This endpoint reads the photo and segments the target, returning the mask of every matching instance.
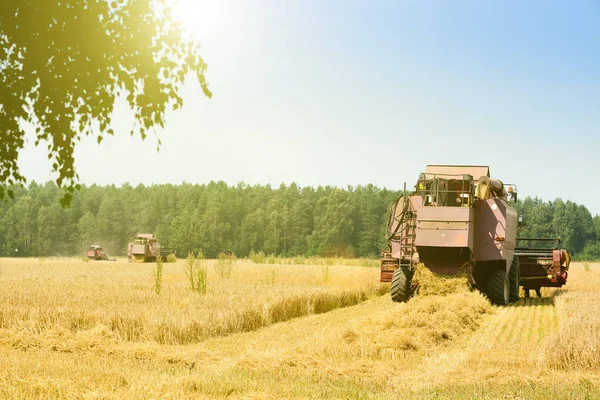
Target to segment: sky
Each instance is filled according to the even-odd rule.
[[[230,183],[278,184],[295,182],[303,186],[372,184],[393,189],[412,186],[427,164],[460,164],[489,165],[492,177],[518,186],[520,196],[538,196],[548,201],[558,197],[584,204],[594,214],[600,214],[600,187],[594,178],[600,167],[600,3],[596,1],[427,1],[285,0],[189,1],[182,14],[202,45],[202,54],[209,67],[207,76],[214,98],[204,98],[197,82],[189,78],[182,91],[184,108],[167,115],[167,127],[144,140],[128,136],[134,120],[126,104],[119,100],[113,117],[116,134],[98,145],[92,136],[76,147],[76,165],[82,184],[203,183],[220,180]],[[21,170],[29,180],[53,180],[43,144],[36,149],[31,139],[19,158]],[[160,152],[155,151],[158,137],[163,142]]]

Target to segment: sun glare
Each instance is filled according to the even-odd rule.
[[[212,36],[222,33],[225,24],[227,13],[227,1],[203,0],[172,0],[173,10],[175,18],[180,21],[189,29],[191,33],[195,35],[200,39],[206,39]]]

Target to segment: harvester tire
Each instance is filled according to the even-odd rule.
[[[399,267],[393,274],[391,284],[391,297],[394,302],[403,302],[407,301],[410,297],[412,293],[412,280],[413,272],[406,267]]]
[[[501,268],[493,271],[490,275],[487,284],[487,291],[486,293],[492,304],[504,306],[508,304],[510,296],[510,284],[508,275],[505,269]]]
[[[509,274],[510,291],[510,295],[509,302],[515,302],[519,300],[520,280],[520,265],[518,257],[514,255]]]

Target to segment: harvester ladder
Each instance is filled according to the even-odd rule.
[[[406,208],[402,214],[398,224],[401,224],[401,229],[394,235],[392,239],[400,244],[400,254],[399,267],[405,267],[412,270],[413,266],[413,257],[415,250],[416,226],[416,213],[409,200]]]
[[[399,263],[401,267],[406,267],[411,271],[413,266],[412,264],[413,256],[415,248],[416,228],[416,214],[410,205],[405,216],[405,223],[402,231],[401,246],[401,257]]]

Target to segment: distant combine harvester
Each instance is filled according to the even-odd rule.
[[[151,233],[138,233],[135,239],[128,244],[128,256],[129,262],[139,263],[152,262],[156,262],[159,256],[165,260],[170,254],[175,255],[176,253],[172,248],[162,247],[158,239]]]
[[[104,249],[104,248],[98,245],[90,245],[87,250],[86,249],[85,255],[89,260],[106,261],[116,261],[116,259],[109,259],[108,255]]]

